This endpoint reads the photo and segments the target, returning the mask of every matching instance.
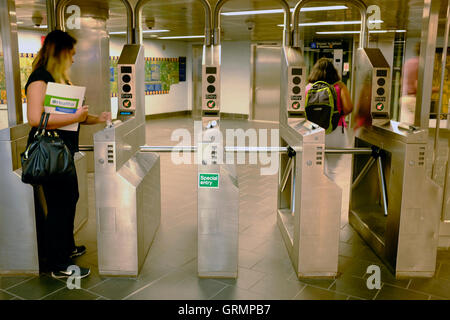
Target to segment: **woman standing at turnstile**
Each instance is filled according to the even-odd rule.
[[[344,148],[349,147],[349,139],[348,135],[347,124],[345,121],[345,116],[352,112],[353,108],[350,93],[346,85],[342,82],[334,65],[332,60],[327,58],[320,58],[315,64],[312,69],[308,79],[309,84],[306,87],[307,102],[308,100],[308,92],[315,83],[322,82],[327,83],[331,89],[335,91],[335,100],[334,102],[337,107],[340,116],[336,128],[332,131],[327,133],[325,137],[325,144],[327,148]],[[330,155],[326,154],[325,168],[325,172],[329,178],[336,182],[338,168],[342,159],[342,155]]]
[[[71,259],[86,252],[85,246],[76,246],[73,235],[76,206],[79,197],[78,184],[75,168],[73,168],[73,173],[65,177],[58,182],[42,184],[47,208],[47,215],[43,224],[43,230],[39,230],[38,233],[44,232],[44,244],[39,247],[44,248],[48,266],[53,278],[62,278],[71,276],[75,270],[69,271],[68,267],[74,265]],[[29,136],[28,143],[30,143],[37,130],[41,116],[44,111],[44,100],[48,82],[53,82],[71,85],[68,72],[73,62],[76,40],[66,32],[55,30],[47,35],[43,44],[33,63],[33,70],[25,87],[27,98],[27,114],[29,123],[32,127]],[[94,124],[104,122],[111,117],[110,113],[105,112],[98,116],[88,115],[88,106],[83,106],[72,114],[51,114],[48,121],[47,129],[56,131],[63,140],[73,156],[78,150],[79,126],[76,132],[57,129],[73,123]],[[91,271],[87,268],[80,267],[80,278],[88,276]]]

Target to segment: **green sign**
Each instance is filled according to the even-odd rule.
[[[216,105],[215,101],[211,100],[207,102],[207,107],[211,109],[215,107]]]
[[[384,108],[384,107],[383,103],[378,103],[377,105],[376,103],[376,108],[378,111],[382,111]]]
[[[219,188],[219,174],[215,173],[199,173],[199,182],[198,187],[201,188]]]

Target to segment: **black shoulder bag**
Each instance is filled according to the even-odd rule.
[[[46,128],[50,114],[43,112],[40,121],[39,126],[32,141],[21,155],[22,171],[22,181],[28,184],[37,185],[60,180],[75,171],[74,161],[70,151],[63,141],[55,131],[47,131]]]

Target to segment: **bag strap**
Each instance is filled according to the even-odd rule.
[[[51,113],[46,113],[45,121],[43,129],[46,130],[50,114]]]
[[[50,114],[48,113],[43,112],[41,118],[38,129],[37,128],[36,134],[44,135],[46,131],[46,126],[47,128],[48,121]],[[44,125],[43,123],[44,121]]]
[[[45,111],[43,112],[42,113],[38,127],[36,132],[35,135],[36,137],[39,134],[42,128],[42,125],[44,121],[45,115],[46,115]]]

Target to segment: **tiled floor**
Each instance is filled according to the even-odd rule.
[[[450,250],[439,251],[436,276],[432,279],[396,280],[379,259],[347,223],[348,193],[344,193],[339,263],[339,277],[334,280],[297,280],[276,222],[276,198],[277,176],[260,176],[260,165],[238,165],[240,194],[239,274],[237,280],[223,279],[198,279],[197,274],[197,258],[196,165],[173,165],[168,154],[161,154],[162,220],[154,242],[138,279],[99,277],[97,266],[96,228],[93,183],[93,175],[89,174],[89,221],[76,236],[77,243],[87,245],[88,253],[77,260],[80,265],[89,266],[92,271],[91,277],[81,280],[81,290],[68,290],[65,281],[52,279],[47,273],[37,277],[0,277],[0,300],[19,299],[242,299],[290,299],[303,300],[320,299],[335,300],[358,299],[450,299]],[[192,120],[185,118],[173,118],[161,120],[151,120],[147,126],[147,145],[175,145],[170,139],[172,131],[177,128],[186,128],[192,131]],[[381,266],[381,289],[368,290],[366,268],[373,264]],[[277,128],[275,124],[238,121],[233,121],[228,124],[234,127],[250,128]],[[342,186],[348,186],[349,158],[344,164],[343,175],[338,182]]]

